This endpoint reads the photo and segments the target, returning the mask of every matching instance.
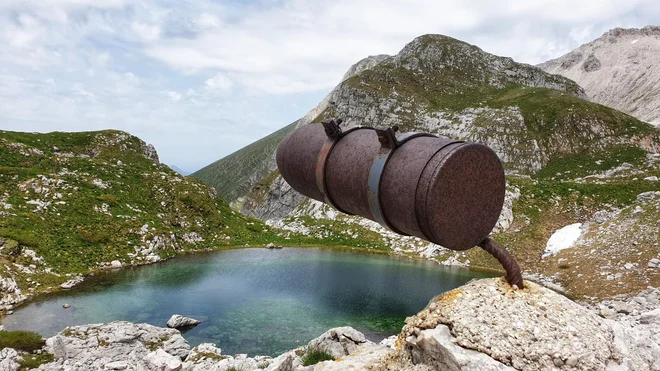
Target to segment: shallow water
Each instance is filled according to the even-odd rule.
[[[423,309],[431,298],[475,278],[486,277],[486,273],[439,266],[433,263],[376,255],[369,255],[310,248],[287,248],[278,250],[258,249],[244,249],[182,256],[156,265],[125,269],[88,278],[85,283],[68,292],[45,296],[17,309],[13,315],[4,318],[3,323],[8,330],[21,329],[36,331],[46,336],[52,336],[67,326],[121,320],[164,326],[171,315],[176,313],[202,320],[202,324],[186,332],[184,336],[193,346],[203,342],[211,342],[222,348],[224,354],[245,353],[252,355],[276,355],[305,343],[332,327],[351,326],[363,332],[370,340],[377,341],[400,331],[405,318]],[[68,310],[61,307],[64,303],[72,305]]]

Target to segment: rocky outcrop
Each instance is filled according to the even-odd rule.
[[[84,281],[84,277],[82,275],[78,275],[71,279],[65,282],[60,285],[60,288],[65,289],[70,289],[83,282]]]
[[[69,327],[55,336],[46,340],[46,351],[54,355],[55,361],[40,367],[41,370],[55,370],[65,369],[73,371],[81,371],[117,368],[125,363],[129,366],[125,370],[176,370],[177,361],[180,370],[181,362],[188,355],[190,348],[187,342],[177,330],[157,327],[146,324],[137,324],[122,321],[105,324],[97,324]]]
[[[618,28],[608,31],[599,38],[582,46],[559,58],[540,64],[540,68],[547,72],[562,75],[575,81],[586,90],[587,94],[592,101],[609,106],[630,114],[642,120],[660,126],[660,58],[660,27],[649,26],[641,29],[626,29]]]
[[[398,337],[396,351],[378,364],[374,369],[401,370],[554,370],[654,370],[660,363],[651,358],[658,346],[657,328],[642,333],[653,335],[646,338],[649,343],[642,348],[630,346],[622,349],[625,344],[640,344],[634,339],[640,335],[638,326],[630,327],[624,323],[608,321],[597,314],[559,294],[528,281],[524,290],[513,290],[501,278],[473,281],[462,287],[444,294],[432,300],[424,311],[406,320],[406,325]],[[655,313],[648,313],[643,318],[649,323],[655,321]]]
[[[171,328],[175,328],[177,329],[191,327],[195,326],[201,323],[201,321],[192,318],[186,317],[177,314],[173,314],[167,322],[167,326]]]
[[[12,309],[17,305],[28,299],[27,297],[18,286],[16,282],[13,278],[9,277],[0,277],[0,312],[4,311],[8,311]]]
[[[19,362],[22,358],[16,350],[11,348],[3,348],[0,352],[0,370],[5,371],[15,371],[19,370],[20,366]]]

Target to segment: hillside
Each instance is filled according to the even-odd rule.
[[[660,131],[630,115],[588,101],[582,88],[567,78],[546,73],[538,68],[486,53],[477,47],[442,35],[426,35],[413,40],[398,53],[344,80],[308,116],[313,124],[329,117],[342,117],[344,127],[398,125],[404,131],[425,131],[456,139],[485,143],[497,152],[507,170],[507,199],[494,236],[509,246],[527,273],[535,277],[560,284],[576,295],[601,297],[640,290],[652,282],[660,284],[658,272],[646,268],[647,263],[657,251],[657,234],[660,226],[649,221],[654,217],[653,204],[640,204],[637,200],[638,194],[660,190],[660,184],[652,177],[660,175],[660,160],[656,154],[660,146]],[[265,220],[271,225],[315,237],[348,236],[358,240],[360,232],[378,232],[381,242],[397,253],[422,257],[444,263],[499,269],[498,264],[477,249],[456,253],[414,238],[396,236],[372,222],[338,213],[327,206],[306,199],[291,189],[274,170],[257,182],[245,199],[242,211]],[[625,244],[630,235],[613,233],[610,242],[589,242],[603,247],[602,251],[596,248],[583,265],[563,256],[570,251],[579,251],[584,259],[584,250],[566,250],[554,256],[542,258],[546,243],[555,230],[573,223],[583,223],[585,238],[598,233],[595,228],[635,223],[624,218],[638,207],[648,208],[644,238],[639,237],[636,245],[621,255],[621,265],[635,264],[625,285],[607,278],[597,261],[610,260],[612,256],[604,257],[606,243]],[[585,287],[576,278],[578,274],[589,275],[594,284]],[[619,210],[603,224],[595,223],[595,215],[608,215],[614,210]]]
[[[612,107],[656,125],[660,125],[660,34],[660,27],[649,26],[641,29],[627,29],[617,28],[604,33],[601,37],[578,48],[565,55],[541,64],[538,67],[549,73],[557,74],[570,78],[583,87],[591,101]]]
[[[0,311],[7,310],[34,294],[49,290],[69,280],[69,285],[81,280],[75,276],[105,268],[152,263],[171,257],[182,251],[215,249],[249,245],[262,246],[270,242],[281,243],[285,241],[278,233],[258,220],[244,216],[231,210],[224,200],[216,196],[215,191],[198,180],[181,176],[159,161],[155,149],[134,136],[118,131],[38,134],[0,131]]]
[[[296,127],[297,121],[205,167],[191,174],[192,177],[199,179],[215,188],[220,196],[227,200],[232,201],[246,194],[251,187],[260,179],[269,173],[275,170],[274,161],[272,160],[274,152],[281,140]]]

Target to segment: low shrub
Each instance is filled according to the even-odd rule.
[[[313,365],[323,361],[331,360],[335,360],[335,358],[324,350],[319,348],[312,348],[307,350],[306,354],[302,358],[302,366],[308,366]]]
[[[0,349],[5,348],[11,348],[28,352],[33,352],[42,348],[45,342],[41,335],[28,331],[0,331]]]

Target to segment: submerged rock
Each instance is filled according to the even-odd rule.
[[[171,328],[175,328],[177,329],[191,327],[195,326],[201,323],[201,321],[192,318],[186,317],[176,314],[174,314],[167,322],[167,326]]]

